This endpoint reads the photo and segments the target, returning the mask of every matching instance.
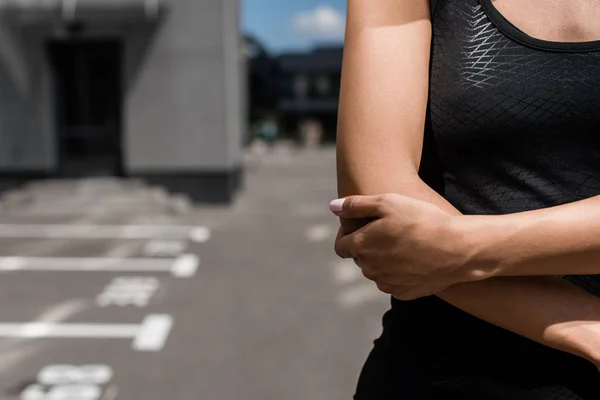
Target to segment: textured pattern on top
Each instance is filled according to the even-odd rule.
[[[432,60],[431,101],[431,130],[435,139],[445,182],[444,197],[466,214],[502,214],[542,208],[572,202],[600,194],[600,52],[568,53],[543,51],[527,47],[511,40],[494,25],[476,0],[465,1],[447,1],[441,4],[434,23],[434,44]],[[567,278],[600,296],[600,279],[596,276]]]
[[[505,214],[554,206],[600,195],[600,52],[566,52],[543,50],[514,41],[504,33],[486,13],[479,0],[438,0],[434,18],[429,107],[423,164],[430,174],[425,180],[464,214]],[[519,399],[600,400],[600,376],[591,363],[546,347],[480,320],[452,307],[434,296],[411,302],[393,301],[395,317],[387,323],[395,339],[389,350],[406,346],[428,365],[426,380],[433,399]],[[570,281],[600,296],[600,279],[596,276],[567,277]],[[439,174],[431,173],[439,165]]]

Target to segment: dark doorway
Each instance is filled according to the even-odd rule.
[[[119,40],[106,40],[52,40],[47,43],[47,53],[53,70],[55,115],[58,147],[59,170],[60,176],[85,176],[122,175],[121,122],[121,108],[122,104],[121,85],[122,45]]]

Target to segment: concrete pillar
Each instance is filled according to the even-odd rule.
[[[240,184],[242,132],[245,125],[241,91],[243,77],[239,28],[239,6],[237,0],[173,0],[169,6],[169,11],[158,27],[134,30],[127,37],[126,65],[124,161],[126,174],[144,178],[152,182],[162,184],[175,191],[188,193],[196,201],[225,202],[231,200]]]

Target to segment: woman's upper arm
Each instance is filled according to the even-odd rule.
[[[431,37],[430,9],[429,0],[348,0],[348,12],[341,87],[337,142],[338,150],[338,188],[340,196],[397,192],[399,187],[417,176],[422,148],[427,99]]]

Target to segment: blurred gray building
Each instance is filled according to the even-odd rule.
[[[278,114],[284,130],[292,132],[297,131],[303,120],[310,120],[318,121],[323,130],[323,141],[334,141],[336,133],[338,102],[341,77],[343,50],[342,46],[320,46],[309,52],[288,52],[280,54],[277,59],[279,71],[280,91],[278,106]]]
[[[0,0],[0,179],[4,184],[49,177],[116,176],[137,177],[165,186],[174,192],[187,193],[196,201],[225,202],[230,200],[240,185],[243,130],[245,126],[245,63],[241,49],[237,0]]]

